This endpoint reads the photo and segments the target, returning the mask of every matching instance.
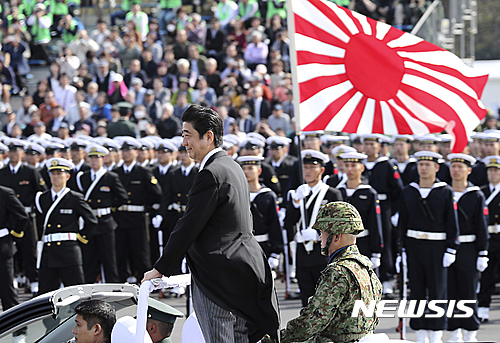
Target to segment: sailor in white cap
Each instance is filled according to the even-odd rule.
[[[279,180],[281,192],[277,194],[279,204],[283,204],[284,196],[287,194],[289,185],[289,175],[291,174],[293,165],[297,160],[297,158],[289,154],[289,145],[291,142],[290,138],[275,135],[267,138],[266,142],[269,148],[269,158],[265,161],[273,167]]]
[[[40,171],[41,167],[40,162],[40,160],[45,153],[45,150],[41,145],[34,142],[30,142],[25,146],[26,160],[26,164]]]
[[[398,168],[399,173],[404,186],[408,185],[411,182],[416,181],[418,175],[416,170],[416,166],[417,160],[415,157],[408,155],[411,148],[411,144],[414,139],[411,135],[395,135],[392,139],[392,153],[393,159],[391,160]]]
[[[120,282],[125,282],[130,277],[129,281],[135,281],[145,272],[150,269],[150,249],[148,241],[147,227],[150,223],[149,216],[145,216],[146,210],[146,206],[151,206],[160,201],[161,189],[157,179],[153,175],[150,169],[140,166],[137,162],[137,156],[138,150],[142,148],[142,144],[136,139],[131,137],[123,137],[119,139],[122,146],[121,150],[124,162],[122,166],[114,169],[127,191],[129,198],[126,204],[118,207],[115,218],[119,228],[119,232],[116,237],[117,260],[120,261],[118,267],[118,275]],[[130,271],[126,262],[121,263],[121,261],[127,261],[131,255],[134,262],[135,270]]]
[[[115,230],[117,226],[116,222],[113,217],[111,208],[118,208],[129,200],[127,193],[117,174],[113,172],[107,171],[104,167],[104,158],[109,154],[109,150],[102,146],[95,144],[89,144],[85,150],[89,160],[91,169],[86,171],[79,172],[76,177],[76,183],[80,191],[84,195],[84,199],[88,202],[98,219],[98,224],[88,244],[82,246],[84,274],[86,283],[94,283],[101,271],[101,264],[103,271],[102,278],[103,282],[112,283],[119,282],[117,271],[117,266],[115,240]]]
[[[450,170],[452,179],[452,185],[458,209],[459,237],[460,244],[457,249],[456,260],[448,269],[448,299],[463,299],[478,300],[476,291],[479,280],[479,272],[484,272],[488,264],[488,227],[485,214],[487,210],[484,195],[480,188],[471,184],[466,180],[471,171],[471,167],[475,162],[475,158],[467,154],[456,153],[446,156],[451,164]],[[457,341],[462,340],[462,332],[464,342],[471,342],[475,337],[480,324],[476,304],[474,304],[475,309],[473,315],[468,318],[456,318],[452,317],[448,319],[448,330],[452,332],[449,341]]]
[[[67,145],[70,149],[71,161],[75,166],[70,173],[71,177],[67,184],[69,188],[76,191],[80,191],[76,183],[76,176],[80,171],[84,172],[85,171],[90,170],[90,165],[85,162],[85,150],[89,142],[79,138],[71,138],[67,140]]]
[[[324,130],[318,130],[316,131],[303,131],[300,135],[300,141],[302,145],[303,149],[321,151],[321,142],[320,137],[324,134]],[[288,189],[295,189],[299,187],[304,181],[300,178],[299,159],[294,164],[292,168],[292,172],[290,175],[290,180]],[[295,137],[295,142],[298,146],[298,137]]]
[[[141,143],[141,147],[138,151],[137,159],[137,163],[142,166],[147,168],[150,167],[151,156],[150,151],[151,151],[155,148],[155,144],[150,140],[144,137],[145,138],[140,138],[137,140]]]
[[[489,319],[489,311],[493,294],[496,287],[497,273],[500,262],[500,195],[500,156],[495,155],[485,157],[482,162],[487,170],[487,174],[488,184],[481,187],[486,199],[486,204],[488,207],[488,230],[490,234],[488,253],[488,267],[481,274],[480,290],[478,294],[478,315],[481,322],[487,322]]]
[[[237,135],[233,134],[223,135],[223,141],[228,143],[228,150],[224,149],[227,151],[228,155],[233,157],[235,160],[238,156],[238,151],[240,142],[240,138]],[[231,146],[230,148],[229,146],[230,144]]]
[[[383,294],[387,297],[391,297],[393,292],[394,282],[395,266],[394,267],[392,236],[393,230],[391,221],[391,217],[397,210],[403,186],[397,166],[392,163],[387,156],[380,156],[382,135],[378,134],[368,134],[363,136],[364,151],[367,156],[364,164],[366,168],[364,174],[368,179],[368,183],[377,191],[380,204],[383,234],[382,235],[384,243],[382,254],[381,264],[378,275],[383,285]]]
[[[482,149],[484,156],[496,156],[500,155],[500,134],[496,133],[482,133],[480,136],[480,140]],[[473,167],[469,180],[475,185],[481,187],[487,184],[488,182],[485,165],[482,160],[478,159],[477,163]]]
[[[335,173],[336,164],[334,158],[336,157],[332,154],[332,150],[336,147],[341,146],[346,146],[346,144],[349,140],[349,136],[347,136],[321,135],[320,139],[322,143],[322,151],[330,157],[330,161],[325,167],[325,176],[331,175]]]
[[[439,166],[440,154],[430,151],[420,151],[414,154],[418,160],[417,167],[419,178],[419,183],[413,182],[404,189],[400,201],[398,230],[401,235],[401,245],[403,249],[403,255],[407,254],[407,259],[403,256],[402,260],[407,260],[410,295],[410,300],[447,300],[447,268],[455,262],[458,245],[458,229],[456,205],[452,188],[444,182],[439,182],[436,177]],[[424,342],[430,338],[430,343],[441,342],[443,331],[447,329],[447,318],[422,318],[410,319],[410,327],[417,333],[417,342]]]
[[[322,176],[325,170],[324,166],[329,160],[328,156],[316,150],[307,149],[300,152],[303,164],[303,173],[305,184],[300,186],[295,190],[291,190],[285,221],[285,228],[288,233],[288,241],[290,242],[295,239],[297,243],[296,256],[296,275],[301,293],[302,306],[305,306],[309,297],[314,294],[314,288],[319,278],[321,271],[325,268],[327,261],[327,257],[321,254],[321,245],[318,239],[320,233],[310,227],[315,223],[317,214],[321,206],[333,201],[342,201],[341,193],[336,189],[329,186],[322,182]],[[304,210],[307,214],[307,221],[300,215]],[[295,236],[295,226],[299,228]]]
[[[357,244],[361,254],[370,257],[374,269],[380,267],[383,242],[383,238],[380,211],[380,207],[376,190],[369,185],[362,182],[362,174],[365,168],[363,163],[367,155],[356,152],[346,152],[338,156],[343,160],[346,176],[347,174],[347,182],[338,188],[341,192],[343,197],[343,201],[350,203],[356,207],[361,216],[365,230],[357,236]]]
[[[349,152],[356,152],[356,149],[352,147],[344,145],[339,145],[341,146],[337,146],[331,150],[330,157],[331,159],[333,156],[334,166],[334,171],[332,175],[327,175],[323,178],[323,182],[324,182],[330,186],[335,188],[339,188],[339,185],[343,185],[347,180],[347,176],[345,172],[345,166],[341,157],[340,156],[341,154]]]
[[[79,243],[86,245],[97,224],[97,219],[88,203],[83,198],[79,192],[72,191],[65,186],[70,177],[70,171],[74,169],[74,165],[71,161],[60,158],[53,158],[47,161],[47,165],[52,185],[50,190],[37,193],[35,200],[36,209],[40,213],[43,223],[41,241],[44,247],[39,249],[37,263],[40,269],[39,278],[40,293],[45,293],[59,288],[62,282],[65,287],[84,283],[83,262]],[[83,226],[80,227],[79,220],[80,216],[83,220]]]
[[[276,209],[277,198],[275,193],[270,189],[262,185],[259,181],[259,175],[262,171],[261,164],[264,158],[260,156],[239,156],[236,161],[241,165],[249,186],[250,192],[251,210],[253,218],[254,228],[254,236],[268,258],[271,269],[276,270],[279,265],[279,256],[283,250],[283,242],[280,223]]]
[[[119,154],[120,146],[117,142],[112,139],[105,137],[94,137],[94,142],[108,149],[109,153],[105,156],[104,161],[104,166],[103,166],[106,170],[111,171],[116,167],[120,158]]]

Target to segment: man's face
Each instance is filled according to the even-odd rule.
[[[123,150],[122,151],[122,157],[124,161],[124,162],[128,164],[133,162],[136,159],[137,155],[137,151],[134,149],[125,149]]]
[[[420,160],[422,161],[418,161],[417,168],[418,173],[421,179],[428,179],[434,177],[436,177],[435,176],[439,169],[439,167],[438,163],[432,161],[424,160]]]
[[[420,145],[420,149],[423,151],[429,151],[436,152],[436,154],[439,150],[439,148],[436,144],[432,143],[421,143]]]
[[[90,159],[90,165],[93,170],[96,171],[103,167],[103,158],[98,156],[92,155],[94,156],[90,156],[89,161]]]
[[[280,160],[286,152],[286,148],[284,147],[275,147],[277,148],[272,148],[268,151],[270,152],[270,157],[276,162]]]
[[[179,160],[179,161],[182,165],[187,167],[188,166],[192,163],[192,159],[190,158],[188,153],[186,152],[188,151],[180,151],[178,156]]]
[[[317,164],[305,163],[303,166],[304,181],[305,179],[306,183],[312,183],[316,181],[321,180],[321,175],[323,174],[324,170],[324,169],[321,165]]]
[[[33,154],[31,153],[26,155],[26,160],[29,165],[33,165],[33,166],[37,164],[37,163],[40,159],[40,155],[36,154]]]
[[[367,141],[363,143],[364,147],[364,152],[369,156],[374,156],[378,154],[380,150],[381,146],[382,145],[378,142],[372,141]]]
[[[304,148],[313,150],[320,151],[321,141],[318,137],[306,137],[303,142]]]
[[[252,165],[243,165],[242,168],[246,178],[248,182],[252,182],[259,178],[257,177],[261,174],[262,168],[261,170],[260,166]]]
[[[354,162],[345,162],[344,164],[345,168],[345,172],[347,175],[349,180],[359,180],[363,171],[364,171],[364,166],[362,163]]]
[[[499,154],[499,150],[500,144],[499,142],[485,142],[484,144],[485,152],[486,152],[485,156],[495,156]]]
[[[49,172],[52,185],[56,188],[61,188],[66,186],[66,184],[70,177],[70,174],[64,171],[60,170],[53,170]]]
[[[168,152],[161,150],[162,151],[158,151],[157,154],[158,161],[161,165],[165,165],[171,162],[172,158],[172,154],[169,152]]]
[[[402,155],[408,152],[409,148],[409,144],[403,141],[396,140],[393,144],[393,154],[396,155]]]
[[[461,162],[452,162],[450,168],[450,173],[453,180],[462,180],[467,179],[467,177],[471,172],[471,168],[467,166],[467,165]]]
[[[22,161],[22,159],[24,155],[24,150],[22,150],[18,149],[20,150],[15,150],[9,151],[7,155],[8,155],[10,162],[10,164],[14,166],[18,164],[19,161]]]
[[[85,154],[85,150],[70,150],[71,160],[72,158],[73,163],[77,164],[84,158]]]
[[[500,183],[500,168],[491,167],[487,169],[487,174],[488,182],[494,185]]]
[[[95,326],[91,327],[90,331],[87,326],[87,323],[80,314],[77,314],[75,321],[76,324],[74,329],[72,333],[73,333],[75,337],[75,341],[81,343],[91,343],[95,342],[96,337],[95,336]]]
[[[210,150],[211,145],[211,141],[209,139],[209,132],[206,133],[200,138],[199,134],[194,128],[192,124],[188,122],[183,122],[182,137],[183,135],[183,146],[185,146],[188,153],[191,158],[196,162],[201,162],[205,156]]]

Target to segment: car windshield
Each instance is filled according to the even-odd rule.
[[[78,301],[61,307],[60,306],[58,315],[56,317],[50,316],[42,317],[31,323],[21,330],[26,330],[26,342],[46,343],[65,342],[73,338],[72,332],[75,326],[74,319],[76,315],[74,309],[82,301]],[[125,299],[108,300],[107,302],[114,306],[117,311],[117,318],[119,318],[126,315],[135,317],[137,309],[135,301],[131,298]],[[0,343],[11,343],[13,340],[13,333],[0,338]]]

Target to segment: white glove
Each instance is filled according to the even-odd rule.
[[[379,267],[380,267],[381,263],[380,256],[381,255],[377,253],[373,253],[371,258],[370,259],[373,265],[372,268],[375,269]]]
[[[477,260],[477,262],[476,267],[479,272],[483,272],[488,266],[488,261],[489,261],[488,257],[484,256],[479,256]]]
[[[159,228],[163,220],[163,217],[160,215],[156,215],[158,216],[155,216],[152,220],[153,227],[157,229]]]
[[[281,228],[282,227],[284,227],[284,222],[286,215],[286,208],[281,208],[278,213],[278,216]]]
[[[401,265],[406,266],[407,266],[407,255],[405,249],[403,249],[401,254],[399,256],[399,254],[397,255],[395,267],[398,274],[401,272]]]
[[[298,187],[292,197],[295,201],[300,201],[300,200],[305,198],[309,195],[310,191],[310,187],[306,184],[302,184],[302,185]]]
[[[399,212],[395,213],[392,217],[391,215],[391,222],[394,227],[397,227],[398,226],[399,216]]]
[[[276,254],[272,254],[268,259],[268,262],[271,269],[278,269],[279,265],[279,258],[276,256],[272,256]]]
[[[456,258],[456,250],[448,248],[444,254],[443,259],[443,267],[447,268],[448,267],[455,262]]]
[[[315,229],[311,228],[306,228],[308,229],[301,230],[301,232],[303,239],[305,242],[310,241],[316,241],[319,239],[319,235],[317,231]]]

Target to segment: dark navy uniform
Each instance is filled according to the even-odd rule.
[[[272,256],[278,258],[278,256],[283,250],[283,240],[281,232],[281,228],[278,216],[277,207],[277,195],[268,188],[264,187],[259,190],[259,193],[250,193],[251,198],[255,196],[251,202],[251,210],[253,218],[253,233],[267,257]]]
[[[281,186],[278,178],[276,173],[274,169],[271,165],[264,161],[263,160],[261,164],[262,172],[259,178],[259,181],[267,187],[271,189],[276,194],[282,194],[281,191]]]
[[[397,212],[403,186],[398,169],[387,157],[380,157],[376,160],[372,169],[365,168],[364,174],[368,179],[370,185],[377,191],[381,209],[382,228],[384,244],[382,254],[381,264],[379,272],[379,277],[382,282],[392,280],[395,272],[393,242],[392,238],[393,232],[391,221],[391,216]]]
[[[277,163],[272,161],[270,158],[265,161],[273,167],[277,177],[279,181],[280,192],[276,193],[278,200],[281,204],[284,200],[286,203],[286,199],[283,198],[289,191],[288,187],[289,183],[290,175],[292,171],[293,164],[297,161],[297,157],[292,156],[288,154],[286,154],[281,161]]]
[[[35,232],[35,227],[36,217],[34,211],[34,203],[36,192],[47,190],[45,182],[39,172],[33,168],[22,164],[15,173],[11,172],[11,165],[9,164],[0,170],[0,185],[13,189],[17,198],[20,200],[24,207],[26,212],[33,220],[25,227],[23,238],[13,238],[19,251],[18,255],[22,260],[22,264],[24,268],[27,278],[32,282],[38,281],[38,271],[36,268],[36,238],[40,232]]]
[[[0,298],[3,310],[4,311],[18,304],[18,296],[13,284],[14,273],[13,258],[15,251],[13,240],[13,236],[22,237],[25,229],[28,224],[28,217],[21,202],[17,198],[13,190],[6,187],[0,186],[0,220],[2,224],[0,231]]]
[[[68,187],[72,190],[80,192],[80,190],[78,186],[76,181],[76,177],[79,172],[83,172],[88,171],[92,168],[85,162],[83,162],[79,167],[79,169],[76,165],[75,168],[70,171],[70,178],[68,181]]]
[[[126,262],[130,256],[131,258],[130,262],[134,264],[135,271],[139,277],[150,268],[150,257],[148,237],[148,231],[146,227],[145,206],[150,206],[158,202],[161,194],[161,189],[157,179],[153,175],[150,169],[137,165],[135,162],[130,172],[125,173],[125,165],[114,169],[118,175],[127,192],[129,199],[126,204],[120,206],[115,214],[115,219],[118,224],[118,231],[116,232],[117,254],[117,260],[120,261],[118,268],[119,277],[120,281],[124,282],[130,274]]]
[[[398,163],[396,158],[395,160],[395,158],[390,161],[394,164],[394,165],[398,167],[398,170],[404,187],[412,182],[417,182],[418,180],[418,174],[416,168],[417,163],[417,159],[415,157],[411,157],[403,163]]]
[[[470,184],[458,200],[459,238],[460,244],[457,250],[457,256],[456,260],[448,269],[448,300],[477,300],[476,291],[479,279],[479,275],[476,264],[479,252],[487,250],[489,234],[488,235],[486,216],[487,210],[484,196],[479,187]],[[452,331],[461,328],[471,331],[478,330],[480,322],[477,313],[477,307],[475,304],[475,310],[473,316],[466,318],[455,318],[453,317],[448,319],[448,330]]]
[[[94,283],[101,271],[100,267],[102,263],[106,283],[113,283],[119,282],[117,267],[115,239],[115,231],[117,224],[113,217],[112,212],[117,208],[128,201],[128,195],[117,174],[113,172],[108,172],[103,168],[98,172],[101,176],[88,195],[89,190],[98,176],[92,181],[93,172],[90,170],[84,172],[80,172],[77,176],[77,185],[98,219],[98,224],[89,240],[88,244],[82,245],[83,259],[83,264],[86,283]]]
[[[65,287],[84,283],[83,261],[80,247],[78,241],[86,244],[97,224],[97,219],[88,203],[83,198],[79,192],[69,191],[61,199],[48,218],[42,239],[44,243],[41,258],[39,281],[41,294],[60,288],[61,281]],[[42,226],[49,209],[55,201],[51,189],[37,194],[35,202],[37,210],[40,214],[40,223]],[[84,221],[83,229],[79,229],[79,220],[81,216]]]
[[[453,200],[453,189],[444,182],[435,182],[426,198],[422,198],[418,184],[412,183],[404,188],[401,198],[399,212],[399,222],[398,229],[401,236],[401,244],[407,253],[409,285],[411,290],[410,299],[415,300],[424,300],[428,299],[447,300],[447,269],[443,267],[443,257],[447,248],[458,249],[458,232],[456,205]],[[411,318],[410,323],[411,328],[415,330],[443,330],[447,329],[446,317],[442,318]]]
[[[339,188],[343,198],[343,201],[350,203],[358,210],[362,219],[365,231],[357,235],[356,243],[361,254],[371,257],[374,255],[379,258],[382,251],[383,241],[380,212],[380,206],[377,197],[377,193],[370,185],[360,184],[350,196],[347,195],[348,191],[345,186]]]
[[[468,179],[471,183],[479,187],[485,186],[488,185],[488,181],[486,169],[486,166],[484,162],[478,159],[472,168],[472,171]]]

